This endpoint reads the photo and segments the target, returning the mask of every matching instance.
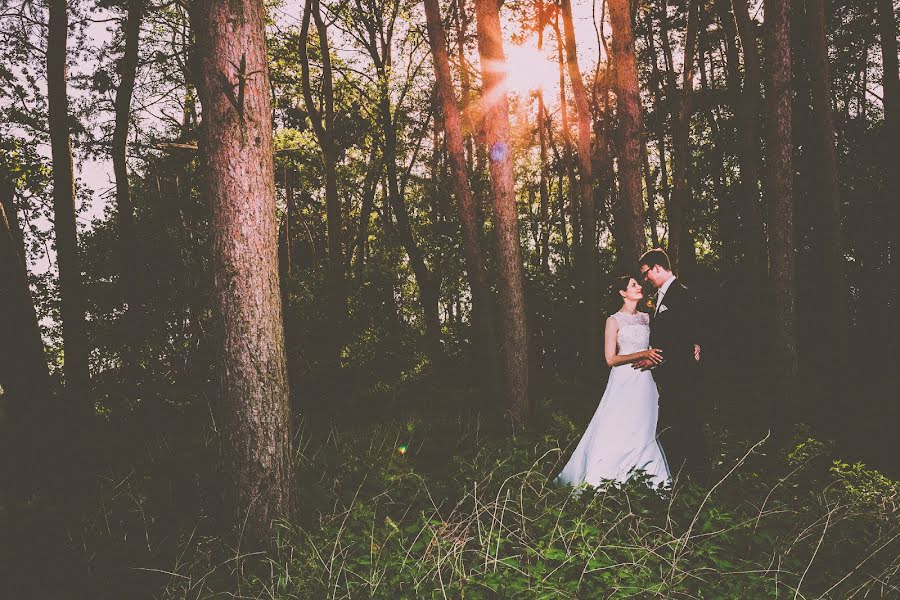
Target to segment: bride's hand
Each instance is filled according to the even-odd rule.
[[[651,348],[642,352],[642,358],[646,359],[650,361],[654,364],[659,364],[664,361],[661,349]]]

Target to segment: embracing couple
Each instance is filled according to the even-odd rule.
[[[606,362],[612,368],[606,389],[591,422],[569,461],[557,478],[558,483],[573,485],[587,483],[596,486],[607,480],[626,481],[636,469],[645,471],[654,485],[668,485],[674,477],[689,477],[698,483],[705,485],[709,467],[709,459],[703,439],[702,425],[696,408],[700,353],[699,338],[699,316],[695,297],[673,274],[667,253],[660,249],[653,249],[642,255],[639,263],[640,275],[621,277],[613,292],[622,299],[621,309],[606,320],[604,344]],[[658,291],[649,314],[636,309],[643,296],[642,283],[654,286]]]

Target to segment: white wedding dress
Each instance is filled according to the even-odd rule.
[[[659,395],[651,372],[634,369],[629,363],[612,368],[606,389],[593,418],[569,461],[556,479],[557,483],[576,486],[582,483],[598,486],[605,480],[626,481],[635,470],[644,470],[650,477],[650,481],[654,486],[669,483],[670,475],[664,455],[656,437]],[[619,355],[634,353],[648,348],[650,338],[649,315],[642,313],[631,315],[619,312],[612,316],[618,321],[617,350]]]

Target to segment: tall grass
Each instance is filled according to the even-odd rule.
[[[766,438],[752,443],[720,437],[716,480],[710,488],[676,484],[673,489],[651,489],[645,476],[602,488],[560,488],[550,485],[580,434],[569,419],[557,416],[547,432],[491,441],[482,436],[475,419],[450,422],[410,420],[332,433],[325,440],[297,439],[302,514],[299,524],[276,523],[271,551],[250,553],[203,532],[203,520],[168,541],[168,553],[155,553],[150,535],[144,535],[146,565],[135,560],[127,567],[163,598],[353,599],[358,598],[879,598],[900,597],[899,485],[864,467],[833,460],[829,446],[801,434],[789,449],[774,449]],[[124,510],[145,515],[136,482],[107,480],[105,490],[120,490],[115,502],[102,505],[81,533],[86,553],[119,544],[123,531],[107,525]]]

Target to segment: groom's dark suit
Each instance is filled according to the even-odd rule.
[[[660,390],[658,432],[660,442],[673,476],[681,470],[704,483],[710,466],[701,424],[696,406],[698,390],[699,367],[694,358],[694,344],[700,344],[701,322],[696,297],[676,278],[667,289],[651,320],[651,346],[662,350],[664,362],[652,371]]]

